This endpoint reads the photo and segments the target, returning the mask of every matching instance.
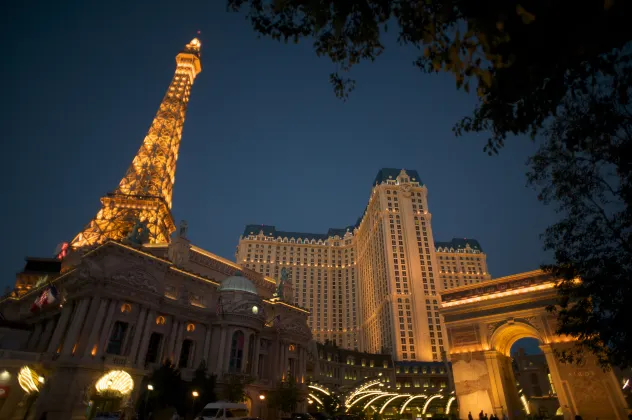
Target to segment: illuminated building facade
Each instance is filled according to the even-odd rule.
[[[457,287],[474,284],[484,281],[491,280],[491,276],[488,270],[487,265],[486,256],[477,240],[462,238],[454,238],[448,242],[435,242],[437,260],[437,264],[439,268],[439,277],[442,289],[447,290]]]
[[[440,302],[439,290],[459,283],[489,278],[485,256],[476,240],[454,240],[450,242],[434,242],[426,188],[416,171],[384,168],[378,172],[364,214],[355,225],[340,229],[331,229],[325,234],[278,231],[274,226],[250,225],[246,227],[237,247],[236,260],[244,267],[279,279],[284,268],[294,288],[294,303],[310,310],[309,324],[315,339],[320,342],[331,341],[343,348],[369,352],[392,354],[396,361],[442,361],[442,353],[448,349],[438,311]],[[459,273],[447,272],[453,270],[467,270]],[[478,269],[477,274],[470,274],[473,268]]]
[[[254,380],[246,386],[247,404],[266,419],[275,416],[259,396],[272,390],[279,381],[292,376],[305,391],[305,376],[311,332],[307,325],[308,311],[284,300],[281,296],[293,296],[292,284],[279,285],[271,278],[247,269],[195,246],[187,238],[187,225],[183,221],[172,241],[170,236],[175,230],[170,208],[176,161],[190,88],[200,69],[200,42],[194,38],[176,58],[176,73],[146,138],[117,190],[103,199],[103,207],[95,218],[72,242],[72,246],[61,246],[56,259],[28,258],[25,268],[17,277],[14,290],[0,299],[0,419],[44,418],[55,420],[92,417],[96,412],[124,410],[129,419],[134,412],[137,402],[150,391],[141,388],[142,381],[166,360],[172,361],[187,382],[191,380],[196,369],[204,362],[207,374],[216,374],[218,394],[231,378],[248,376]]]

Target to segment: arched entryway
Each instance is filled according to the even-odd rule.
[[[98,413],[107,412],[115,412],[121,410],[134,387],[134,382],[131,376],[126,372],[122,370],[112,370],[101,376],[96,382],[92,391],[87,411],[87,419],[92,420]]]

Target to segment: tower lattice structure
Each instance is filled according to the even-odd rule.
[[[96,216],[71,242],[72,248],[77,248],[101,243],[109,239],[119,240],[128,236],[134,228],[140,224],[147,229],[150,243],[168,243],[171,235],[176,229],[171,212],[173,188],[175,177],[176,164],[188,102],[192,85],[196,77],[201,71],[200,51],[202,43],[195,37],[176,57],[177,66],[173,78],[144,140],[127,171],[114,191],[101,198],[102,206]]]

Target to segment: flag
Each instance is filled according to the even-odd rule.
[[[270,327],[274,325],[275,323],[280,322],[280,315],[276,315],[273,319],[266,324],[266,326]]]
[[[57,299],[58,294],[56,289],[53,285],[45,289],[42,293],[35,301],[31,307],[31,312],[36,312],[42,309],[42,308],[55,302]]]

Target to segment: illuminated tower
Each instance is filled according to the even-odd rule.
[[[71,246],[75,248],[101,243],[108,239],[119,240],[128,236],[133,227],[141,223],[148,229],[149,243],[169,243],[171,233],[175,231],[175,225],[171,213],[173,187],[175,179],[176,164],[191,87],[197,75],[201,72],[200,52],[201,42],[195,37],[176,57],[177,66],[171,82],[145,138],[132,163],[116,189],[101,199],[102,206],[96,216],[73,240]]]

